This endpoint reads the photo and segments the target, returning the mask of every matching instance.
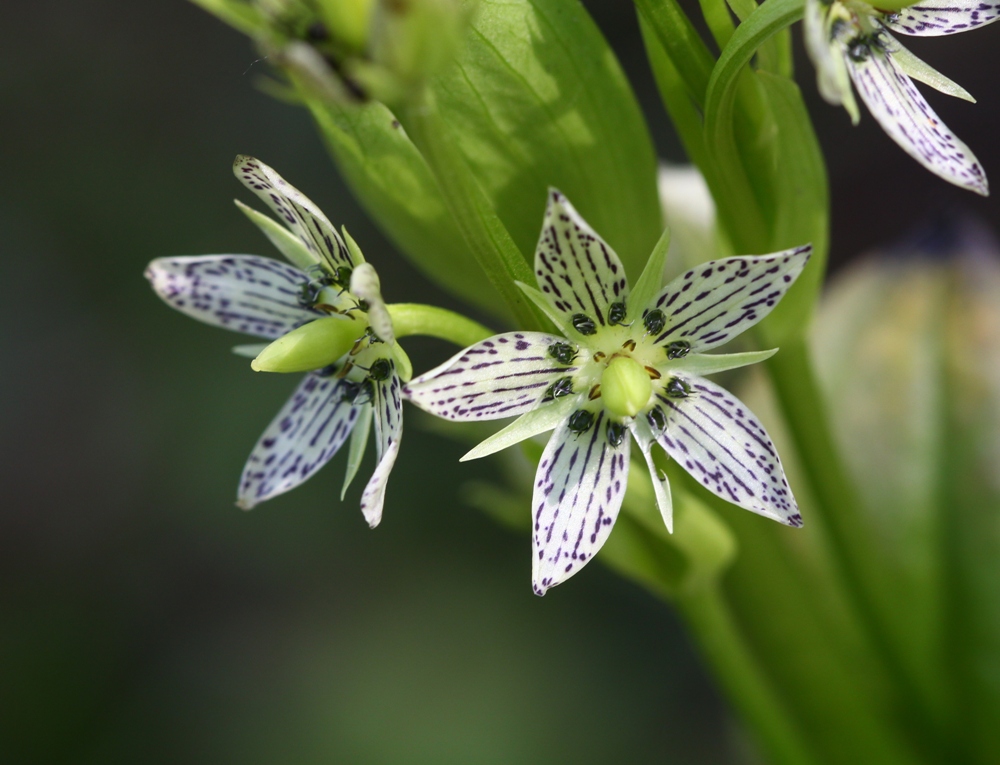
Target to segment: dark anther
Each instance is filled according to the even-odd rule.
[[[388,359],[381,358],[374,361],[368,371],[368,378],[375,381],[383,381],[389,378],[392,368],[391,364]]]
[[[610,306],[608,314],[608,324],[613,326],[623,324],[626,314],[626,309],[625,300],[613,302]]]
[[[369,305],[368,302],[362,299],[358,301],[358,308],[366,313],[369,309]]]
[[[310,308],[314,307],[319,301],[322,291],[327,287],[335,283],[334,278],[328,275],[324,274],[303,284],[298,297],[299,302],[303,307]]]
[[[621,423],[609,420],[607,428],[607,436],[609,444],[614,448],[620,447],[624,441],[627,431],[626,427]]]
[[[652,408],[647,415],[647,421],[655,434],[662,433],[666,427],[666,417],[663,411],[658,408]]]
[[[373,386],[369,381],[357,382],[344,380],[342,390],[341,401],[358,406],[370,402],[373,397]]]
[[[643,322],[648,334],[659,334],[663,329],[666,323],[666,319],[664,313],[658,309],[654,309],[646,314],[643,318]]]
[[[345,289],[349,287],[351,277],[353,272],[352,268],[345,266],[338,266],[334,278],[334,283]]]
[[[691,388],[689,384],[678,377],[674,377],[669,381],[665,387],[665,391],[668,396],[672,398],[684,398],[691,395]]]
[[[372,327],[368,326],[365,330],[365,335],[368,339],[370,343],[379,343],[384,342],[375,332]]]
[[[542,401],[550,401],[573,393],[572,380],[568,377],[564,377],[551,384],[543,396]]]
[[[548,354],[557,361],[564,365],[571,365],[577,354],[576,348],[566,343],[554,343],[548,347]]]
[[[681,340],[670,342],[666,347],[666,352],[667,358],[672,360],[682,358],[688,355],[691,349],[690,343],[689,342]]]
[[[576,434],[582,434],[589,430],[593,424],[594,417],[591,412],[584,410],[578,410],[571,415],[568,421],[568,427],[570,431]]]
[[[863,36],[859,36],[848,43],[848,54],[853,61],[857,63],[863,63],[871,56],[871,48],[868,40]]]
[[[591,335],[596,333],[597,329],[595,322],[584,314],[575,314],[571,320],[572,325],[581,335]]]

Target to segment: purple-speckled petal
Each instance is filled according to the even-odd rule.
[[[668,284],[650,306],[650,310],[660,310],[664,313],[665,327],[654,342],[665,344],[681,340],[689,343],[693,351],[698,352],[718,346],[738,335],[768,315],[794,282],[805,266],[813,249],[807,245],[769,255],[737,257],[707,262],[681,275]]]
[[[259,439],[246,464],[241,478],[237,505],[248,510],[257,504],[294,488],[309,478],[336,454],[351,432],[361,409],[344,400],[344,380],[309,373]]]
[[[538,286],[555,310],[572,326],[573,317],[581,314],[587,317],[598,327],[608,323],[608,312],[612,303],[626,299],[628,287],[624,269],[617,255],[586,222],[559,191],[550,189],[542,230],[536,249],[534,266]]]
[[[172,307],[194,318],[212,325],[273,340],[306,322],[328,315],[302,306],[300,300],[303,285],[308,282],[308,277],[297,269],[278,261],[251,255],[213,255],[156,259],[149,264],[145,274],[157,294]]]
[[[703,378],[693,377],[686,380],[691,389],[691,395],[685,398],[671,398],[657,393],[658,404],[666,423],[666,428],[655,436],[668,454],[713,493],[734,504],[790,526],[802,526],[802,519],[786,479],[775,447],[761,424],[745,405],[729,392]]]
[[[627,429],[616,447],[609,440],[607,414],[602,410],[596,413],[589,429],[579,434],[572,432],[567,421],[554,432],[543,453],[536,474],[533,495],[533,589],[538,596],[577,573],[604,544],[619,513],[628,478],[630,439]]]
[[[560,363],[549,350],[555,346],[567,346],[565,338],[538,332],[514,332],[494,336],[462,351],[440,366],[412,380],[405,388],[405,394],[415,405],[437,416],[456,421],[488,420],[519,416],[531,410],[555,381],[576,371],[577,366]]]
[[[239,180],[270,206],[284,224],[296,235],[307,249],[326,262],[331,269],[343,266],[352,267],[356,265],[344,241],[322,211],[303,194],[284,180],[280,175],[267,165],[252,157],[241,155],[236,158],[233,167],[234,173]]]
[[[392,373],[385,381],[372,381],[373,389],[372,403],[374,415],[377,465],[362,495],[361,508],[365,518],[372,529],[379,524],[382,514],[386,484],[398,454],[402,432],[402,407],[401,382],[395,371],[395,364],[391,359]]]
[[[920,93],[911,79],[895,63],[881,45],[869,45],[861,56],[857,45],[852,48],[853,53],[845,52],[849,72],[861,97],[884,130],[907,153],[932,172],[952,183],[984,195],[988,194],[987,182],[983,169],[969,148],[946,127]],[[890,49],[900,44],[883,32],[886,38],[884,45]]]
[[[914,36],[942,36],[962,32],[994,22],[1000,17],[1000,3],[996,0],[945,0],[941,2],[922,2],[893,13],[887,13],[882,16],[882,22],[894,31],[902,34]]]

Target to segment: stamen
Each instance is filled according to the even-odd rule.
[[[607,436],[609,444],[615,449],[621,446],[627,434],[627,429],[623,424],[615,421],[609,421],[607,428]]]
[[[581,335],[594,335],[597,331],[596,323],[589,317],[583,314],[575,314],[571,320],[572,325]]]
[[[569,430],[578,435],[582,434],[589,430],[593,424],[594,417],[592,413],[586,410],[578,410],[570,416],[567,425]]]
[[[661,373],[653,367],[647,366],[644,368],[649,375],[651,379],[655,380],[661,378]]]
[[[591,389],[588,394],[588,399],[593,400],[601,396],[601,388],[600,384],[595,384]]]
[[[632,339],[628,339],[623,343],[622,348],[628,351],[634,351],[636,347],[636,342]]]

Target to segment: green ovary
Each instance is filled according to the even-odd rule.
[[[645,368],[631,358],[622,356],[612,359],[603,374],[601,382],[601,396],[605,406],[613,415],[633,417],[641,411],[648,403],[652,392],[652,382]]]

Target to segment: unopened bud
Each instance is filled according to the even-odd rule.
[[[349,352],[359,337],[364,334],[365,322],[338,316],[333,316],[318,319],[293,330],[271,343],[250,364],[255,371],[278,372],[284,373],[309,371],[324,368]]]

